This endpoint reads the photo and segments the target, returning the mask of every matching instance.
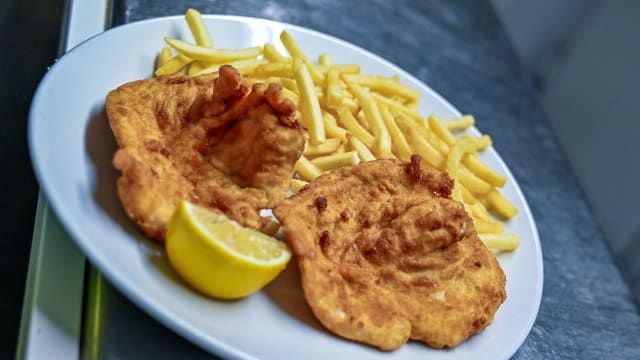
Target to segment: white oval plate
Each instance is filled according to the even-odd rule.
[[[483,160],[509,178],[503,193],[520,209],[520,215],[506,225],[506,231],[518,234],[522,245],[516,252],[497,255],[507,277],[507,300],[499,309],[492,325],[453,350],[434,350],[413,341],[393,352],[381,352],[370,347],[339,338],[326,331],[315,319],[303,299],[295,262],[263,291],[241,301],[225,302],[207,299],[184,285],[169,266],[162,247],[146,239],[122,211],[116,192],[115,182],[118,175],[110,163],[116,146],[104,112],[104,99],[108,92],[126,82],[151,76],[155,57],[164,44],[163,37],[168,36],[190,40],[191,34],[182,16],[148,20],[114,28],[84,42],[63,56],[44,77],[34,97],[29,120],[29,143],[33,163],[42,189],[66,229],[93,264],[121,291],[140,307],[173,330],[209,351],[225,357],[272,359],[294,358],[315,359],[339,358],[400,359],[421,357],[431,359],[508,358],[519,348],[533,325],[541,299],[543,273],[541,252],[536,227],[526,202],[513,176],[496,152],[490,148],[482,154]],[[308,29],[266,20],[229,16],[204,16],[217,48],[239,48],[274,43],[284,53],[277,36],[286,28],[313,59],[321,52],[332,53],[335,63],[360,63],[363,73],[395,75],[424,93],[420,106],[422,114],[434,113],[446,118],[457,116],[459,112],[432,90],[398,67],[354,45]]]

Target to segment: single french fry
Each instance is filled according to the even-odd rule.
[[[214,64],[204,68],[193,74],[195,75],[199,75],[208,73],[217,72],[220,66],[225,65],[230,65],[234,67],[240,74],[245,75],[253,73],[257,67],[261,65],[266,63],[266,60],[258,59],[242,59],[219,64]]]
[[[325,94],[327,104],[332,107],[338,107],[342,105],[343,95],[342,87],[340,85],[340,74],[337,69],[333,68],[327,73],[326,80],[326,96]]]
[[[404,161],[409,161],[412,154],[411,149],[404,136],[402,132],[398,126],[393,116],[389,110],[386,106],[379,106],[379,109],[386,127],[391,137],[392,141],[392,149],[396,154],[398,158]]]
[[[192,59],[206,61],[214,63],[222,63],[235,60],[254,58],[262,54],[262,47],[253,47],[235,50],[211,48],[200,46],[176,39],[165,37],[165,42],[177,51],[186,56]]]
[[[268,43],[264,45],[263,50],[263,54],[265,58],[271,62],[278,63],[291,63],[291,58],[288,58],[282,55],[276,48],[273,44]]]
[[[260,82],[269,83],[275,83],[279,84],[293,92],[298,93],[299,91],[296,84],[295,79],[287,77],[271,76],[272,77],[264,78],[260,79]]]
[[[400,103],[406,106],[406,99],[405,99],[398,95],[392,94],[388,94],[385,96],[387,96],[392,100],[396,102]]]
[[[319,55],[318,60],[318,65],[329,66],[332,64],[332,58],[331,54],[325,53],[323,53]]]
[[[269,221],[261,230],[263,233],[271,236],[275,236],[278,231],[281,225],[277,222],[272,220],[269,220]]]
[[[331,112],[323,111],[322,118],[323,116],[323,122],[325,129],[326,135],[331,137],[340,139],[345,142],[348,131],[342,127],[338,126],[337,121]]]
[[[307,157],[314,157],[327,155],[332,153],[336,151],[343,141],[337,138],[328,138],[322,143],[314,145],[307,143],[304,150],[303,155]]]
[[[435,115],[430,115],[427,120],[430,128],[437,136],[449,146],[453,146],[456,140],[454,136],[453,136],[448,128],[444,126],[441,120]]]
[[[496,250],[508,251],[512,251],[517,249],[520,245],[520,241],[518,237],[514,234],[479,234],[479,237],[488,248]]]
[[[489,209],[491,205],[485,195],[480,197],[476,197],[477,201],[482,204],[487,209]]]
[[[371,130],[370,125],[366,118],[366,116],[363,111],[362,109],[356,113],[355,117],[359,124],[364,128],[370,133],[371,133]]]
[[[338,116],[338,120],[342,126],[348,130],[352,134],[356,137],[370,149],[373,147],[374,141],[374,137],[365,129],[360,125],[353,115],[347,108],[343,106],[337,109]]]
[[[303,124],[307,129],[309,133],[309,141],[313,144],[317,144],[325,141],[325,134],[321,110],[308,69],[300,59],[294,57],[294,74],[300,94],[300,103],[301,107]]]
[[[280,35],[280,39],[282,43],[289,53],[292,58],[299,58],[305,60],[306,63],[311,63],[310,59],[306,55],[302,50],[297,43],[289,33],[285,30],[283,30]]]
[[[518,214],[518,209],[512,204],[494,188],[488,192],[486,197],[490,205],[491,209],[497,212],[501,216],[507,219],[511,219],[513,217]]]
[[[489,220],[485,220],[477,218],[474,218],[474,224],[478,233],[481,234],[504,234],[504,224],[501,222],[496,222]]]
[[[173,55],[171,51],[171,48],[167,47],[163,47],[161,51],[158,55],[156,61],[156,69],[158,69],[170,61],[173,57]]]
[[[289,33],[285,30],[283,30],[280,35],[280,39],[282,43],[290,54],[292,58],[299,58],[303,61],[309,72],[314,84],[324,84],[324,74],[318,70],[312,62],[302,50],[297,43]]]
[[[307,58],[303,57],[304,58],[300,58],[304,63],[308,70],[315,85],[324,85],[325,81],[325,75],[317,69],[315,65]]]
[[[155,71],[155,76],[158,76],[174,74],[181,70],[187,65],[193,61],[192,59],[188,57],[181,54],[178,54],[171,59]]]
[[[492,188],[490,184],[475,175],[465,167],[460,167],[458,177],[459,175],[459,181],[469,189],[472,193],[480,195],[484,195],[488,193]]]
[[[358,153],[359,157],[363,162],[376,160],[375,156],[374,156],[364,143],[355,136],[352,135],[348,137],[348,138],[351,145]]]
[[[209,32],[203,20],[200,12],[194,9],[190,8],[186,11],[185,19],[191,31],[195,41],[197,45],[207,47],[213,48],[214,45]]]
[[[474,138],[478,150],[483,150],[488,147],[492,145],[492,140],[490,136],[485,134],[477,138]]]
[[[411,111],[416,112],[420,111],[419,110],[419,101],[415,100],[417,101],[410,101],[404,104],[405,107]]]
[[[294,170],[306,181],[312,181],[316,178],[321,175],[322,171],[314,165],[303,155],[298,160],[294,166]]]
[[[187,73],[191,76],[196,76],[206,74],[215,73],[219,71],[220,64],[203,63],[202,61],[198,61],[190,63],[189,69]]]
[[[295,192],[298,192],[304,188],[308,183],[308,182],[302,180],[296,179],[291,179],[290,184],[291,190]]]
[[[326,171],[346,166],[355,165],[360,162],[360,160],[357,151],[352,151],[333,155],[329,155],[315,158],[310,162],[322,171]]]
[[[283,87],[281,91],[282,95],[292,101],[296,106],[297,107],[299,107],[300,101],[298,94],[296,92],[292,91],[285,87]]]
[[[201,61],[192,61],[189,65],[187,72],[188,76],[193,76],[199,73],[205,68],[211,66],[209,63]]]
[[[465,184],[460,184],[462,195],[462,196],[464,203],[473,205],[474,204],[479,202],[479,200],[463,185]]]
[[[376,75],[365,75],[361,74],[359,75],[345,75],[349,80],[349,81],[362,86],[386,95],[398,95],[403,98],[414,102],[420,98],[420,94],[416,89],[387,77]]]
[[[263,64],[256,68],[252,76],[264,78],[275,76],[277,77],[290,78],[294,78],[294,73],[292,65],[284,62],[273,62],[269,63]]]
[[[326,65],[318,64],[320,65],[316,65],[316,67],[319,71],[323,73],[327,73],[330,69],[334,69],[338,70],[338,72],[346,74],[359,74],[360,72],[360,66],[357,64],[333,64],[328,66]]]
[[[475,118],[471,115],[464,115],[457,118],[447,120],[442,122],[444,126],[448,128],[449,130],[454,131],[464,130],[474,125],[475,123]]]
[[[476,154],[466,154],[462,160],[463,164],[473,173],[480,178],[492,185],[498,187],[503,187],[506,183],[506,177],[498,173],[484,164],[479,159]]]
[[[482,203],[479,202],[471,203],[465,202],[470,210],[471,210],[473,217],[479,219],[479,220],[490,221],[491,218],[487,210]],[[463,191],[463,200],[465,196],[464,193],[464,189]],[[486,231],[489,232],[498,232],[496,231]]]

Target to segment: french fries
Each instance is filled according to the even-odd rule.
[[[280,224],[275,221],[271,220],[260,230],[264,233],[271,236],[275,236],[279,229],[280,228]]]
[[[350,136],[349,139],[350,144],[352,148],[353,148],[358,152],[359,156],[362,161],[371,161],[376,160],[375,156],[374,156],[366,145],[355,136]]]
[[[290,186],[292,191],[297,192],[298,192],[304,188],[308,183],[308,182],[301,180],[293,178],[291,181]]]
[[[356,137],[369,148],[372,149],[374,144],[375,139],[367,130],[363,128],[353,115],[350,110],[345,107],[341,107],[337,109],[339,122],[344,128]]]
[[[156,63],[156,68],[160,68],[171,60],[173,56],[170,48],[166,47],[164,47],[161,51],[157,58]]]
[[[287,58],[281,54],[279,52],[275,47],[273,44],[265,44],[263,48],[263,54],[268,61],[275,63],[290,63],[291,59]]]
[[[312,164],[322,171],[326,171],[346,166],[355,165],[359,162],[359,157],[357,151],[351,151],[337,154],[318,157],[310,161]]]
[[[475,142],[470,138],[464,137],[455,142],[447,156],[446,161],[446,169],[452,179],[454,179],[455,183],[452,195],[453,199],[462,202],[464,205],[464,201],[460,187],[460,168],[462,157],[468,153],[472,153],[475,149]]]
[[[257,67],[261,65],[266,63],[266,60],[256,59],[242,59],[238,60],[226,62],[217,64],[213,64],[193,72],[189,74],[195,76],[209,73],[216,72],[221,65],[227,64],[233,66],[240,74],[245,75],[253,73]]]
[[[175,73],[179,71],[187,65],[191,63],[193,60],[182,54],[179,54],[174,57],[166,61],[155,71],[155,75],[158,76],[167,75]]]
[[[314,180],[323,173],[313,164],[303,155],[302,155],[295,164],[294,169],[302,179],[309,182]]]
[[[404,161],[409,161],[412,154],[411,149],[397,123],[395,119],[387,107],[383,106],[379,106],[379,110],[383,118],[384,124],[388,131],[391,137],[392,141],[392,150],[398,158]]]
[[[307,142],[303,154],[306,156],[310,157],[325,156],[336,152],[342,143],[342,141],[338,138],[329,138],[331,139],[326,139],[326,141],[317,145],[314,145]]]
[[[317,96],[314,89],[310,73],[302,60],[298,58],[294,58],[293,69],[294,67],[294,75],[297,86],[300,92],[301,101],[302,120],[303,124],[307,129],[309,133],[309,141],[313,144],[321,143],[325,141],[325,132],[320,107]]]
[[[325,95],[328,106],[333,108],[338,107],[342,105],[343,97],[343,93],[342,88],[340,85],[340,74],[338,68],[332,68],[327,72],[326,83],[326,93]]]
[[[323,123],[326,131],[326,135],[331,136],[329,137],[337,138],[343,141],[346,141],[346,137],[348,133],[347,130],[337,125],[337,121],[334,115],[327,111],[323,111]]]
[[[359,85],[350,81],[343,78],[354,95],[358,100],[363,111],[366,120],[374,136],[373,151],[379,158],[388,158],[393,157],[391,150],[391,139],[378,108],[370,94]]]
[[[186,56],[192,59],[200,60],[215,63],[221,63],[234,60],[254,58],[262,54],[262,47],[253,47],[236,50],[211,48],[189,43],[181,40],[165,37],[165,42],[177,51]]]
[[[200,46],[213,48],[213,42],[209,32],[201,16],[200,12],[191,8],[187,10],[185,15],[185,19],[194,37],[196,44]]]
[[[196,43],[167,37],[163,40],[171,47],[164,47],[158,55],[155,76],[162,76],[182,72],[193,75],[217,72],[222,64],[231,64],[251,83],[279,83],[282,87],[282,94],[296,105],[298,117],[306,130],[307,140],[303,154],[294,166],[295,172],[290,185],[292,191],[297,192],[324,172],[341,167],[384,158],[397,158],[407,162],[413,154],[420,154],[424,166],[448,172],[455,182],[452,198],[463,204],[467,212],[472,218],[482,241],[493,250],[512,251],[520,245],[517,235],[504,233],[504,223],[518,214],[518,209],[498,191],[506,184],[506,177],[483,163],[477,154],[493,144],[488,134],[477,137],[459,136],[454,133],[474,126],[475,119],[471,114],[443,120],[432,114],[426,119],[419,113],[420,91],[402,83],[398,75],[388,77],[374,74],[362,74],[359,64],[340,64],[328,53],[317,54],[315,64],[290,33],[282,31],[279,38],[287,53],[278,52],[276,45],[268,43],[242,49],[219,49],[214,47],[213,41],[199,12],[189,9],[184,16]],[[174,56],[170,48],[178,52]]]
[[[350,82],[357,84],[361,86],[370,88],[372,90],[391,97],[394,95],[398,95],[403,98],[412,101],[418,100],[421,94],[415,89],[392,79],[376,75],[346,75]]]
[[[514,234],[480,234],[479,236],[482,241],[488,247],[495,250],[508,251],[513,251],[519,247],[520,241],[518,237]]]
[[[332,64],[332,58],[331,54],[325,53],[318,55],[318,64],[327,66]]]

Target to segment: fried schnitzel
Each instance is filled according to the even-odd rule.
[[[306,299],[316,317],[330,330],[343,337],[372,345],[384,350],[396,349],[411,338],[435,348],[452,348],[490,324],[499,306],[506,298],[504,274],[495,257],[478,238],[471,219],[461,204],[450,199],[453,182],[446,173],[420,168],[420,156],[414,155],[410,164],[396,160],[377,160],[335,170],[320,177],[273,210],[281,223],[287,240],[297,257]]]
[[[114,156],[113,165],[123,173],[117,183],[119,197],[128,216],[139,225],[147,236],[163,242],[168,220],[181,200],[186,200],[201,206],[222,211],[230,218],[245,226],[260,229],[267,221],[259,215],[260,210],[276,206],[285,198],[295,163],[302,153],[304,145],[303,131],[295,117],[295,105],[281,95],[281,86],[276,84],[254,84],[252,88],[232,66],[221,66],[218,74],[193,77],[180,75],[148,79],[127,83],[109,93],[106,100],[106,109],[111,127],[120,148]]]

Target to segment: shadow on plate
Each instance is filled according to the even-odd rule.
[[[86,149],[94,165],[95,175],[94,194],[94,199],[107,214],[116,222],[129,230],[133,227],[120,205],[117,192],[116,181],[119,175],[117,170],[112,165],[112,159],[118,147],[109,125],[107,116],[103,105],[96,108],[94,108],[86,131]]]
[[[147,238],[133,222],[128,218],[121,205],[118,195],[116,183],[120,173],[112,166],[112,159],[118,147],[109,124],[104,105],[102,104],[93,109],[91,118],[86,131],[86,149],[94,165],[95,175],[95,180],[93,197],[97,203],[114,222],[122,227],[124,231],[137,241],[144,253],[150,257],[150,263],[157,267],[161,272],[168,274],[170,278],[176,278],[176,274],[169,267],[164,250],[161,244]]]
[[[268,285],[263,290],[267,297],[284,312],[302,322],[318,330],[328,333],[330,333],[315,317],[305,299],[303,291],[301,287],[301,277],[295,258],[292,258],[286,268]]]

